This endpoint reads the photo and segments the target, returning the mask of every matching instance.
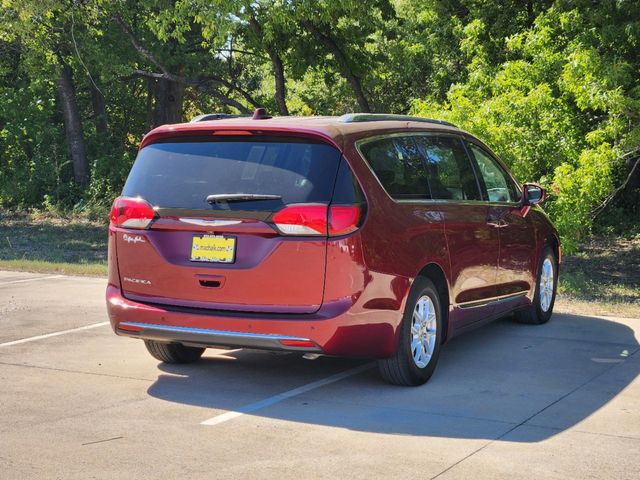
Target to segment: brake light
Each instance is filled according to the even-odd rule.
[[[214,135],[224,135],[235,136],[248,135],[252,135],[252,132],[244,130],[218,130],[213,132]]]
[[[135,229],[147,229],[157,217],[157,213],[148,202],[141,198],[125,197],[117,197],[114,201],[110,216],[110,221],[113,226]]]
[[[296,204],[286,207],[273,215],[272,220],[280,232],[286,235],[338,236],[347,234],[357,230],[360,221],[361,211],[359,206],[330,206],[315,204]]]

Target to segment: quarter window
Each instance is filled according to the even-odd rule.
[[[520,194],[519,190],[508,175],[497,162],[487,153],[475,144],[468,143],[470,150],[475,158],[482,181],[481,183],[485,193],[485,198],[492,202],[518,202]]]

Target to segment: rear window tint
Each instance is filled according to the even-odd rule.
[[[361,148],[363,155],[390,196],[396,199],[430,199],[424,164],[424,160],[415,142],[411,136],[406,137],[389,137],[364,143]]]
[[[480,194],[471,163],[462,143],[458,138],[443,136],[427,135],[429,136],[416,136],[415,139],[423,152],[426,159],[425,165],[427,170],[427,177],[432,198],[437,199],[470,200],[481,200]]]
[[[361,148],[362,153],[385,189],[392,198],[400,200],[416,199],[457,200],[481,200],[480,193],[470,160],[461,141],[455,137],[428,135],[409,135],[405,136],[394,136],[366,142]]]
[[[364,195],[347,162],[343,156],[341,161],[336,180],[332,203],[338,205],[345,205],[364,204],[365,200]]]
[[[330,203],[341,155],[337,149],[326,144],[290,139],[263,137],[259,139],[230,139],[210,141],[190,141],[178,140],[152,144],[141,150],[133,166],[124,188],[123,196],[140,196],[155,206],[166,208],[200,209],[273,210],[280,208],[283,204],[300,203]],[[210,205],[205,201],[208,195],[226,193],[268,194],[281,196],[282,200],[249,201]]]

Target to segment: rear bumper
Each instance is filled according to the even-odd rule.
[[[227,312],[185,308],[143,303],[125,298],[118,287],[109,284],[106,292],[107,308],[112,326],[116,334],[144,339],[209,347],[215,346],[319,353],[338,356],[380,358],[392,355],[395,347],[395,317],[392,312],[375,310],[352,312],[353,303],[350,298],[324,306],[315,314],[262,314]]]
[[[212,347],[220,346],[229,347],[239,347],[272,350],[287,350],[311,352],[321,352],[320,347],[310,340],[302,338],[278,335],[240,332],[173,326],[148,324],[133,322],[121,322],[117,329],[117,334],[152,340],[168,342],[176,342],[191,346]]]

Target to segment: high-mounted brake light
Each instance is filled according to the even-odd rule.
[[[334,236],[345,235],[358,229],[361,213],[360,206],[330,206],[318,204],[295,204],[286,207],[273,215],[272,220],[280,232],[286,235],[319,236]]]
[[[110,221],[113,226],[135,229],[147,229],[157,217],[157,213],[148,202],[141,198],[125,197],[117,197],[114,201],[110,216]]]
[[[213,135],[222,135],[237,136],[241,136],[252,135],[252,131],[242,130],[217,130],[213,132]]]

